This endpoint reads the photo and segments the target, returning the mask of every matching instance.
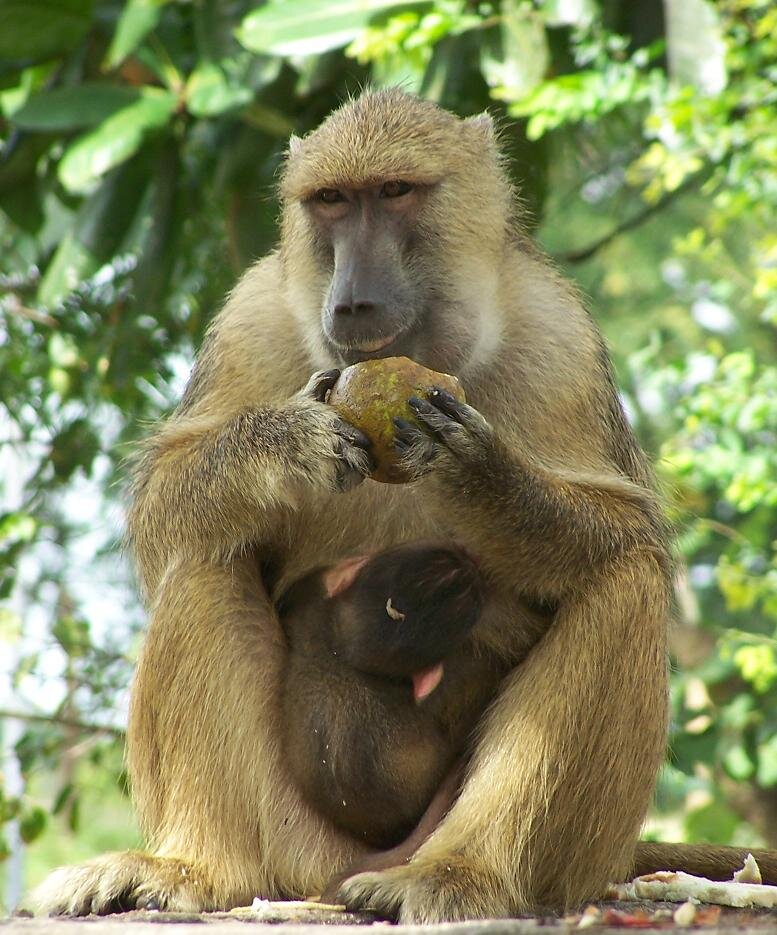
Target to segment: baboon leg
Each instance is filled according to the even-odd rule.
[[[279,681],[286,651],[278,625],[258,577],[246,559],[239,567],[187,562],[172,568],[163,582],[134,682],[128,739],[128,758],[135,802],[153,853],[113,853],[86,864],[58,871],[32,897],[39,911],[71,914],[100,913],[150,904],[170,910],[222,909],[251,902],[253,896],[298,898],[321,890],[332,871],[358,856],[359,846],[324,822],[304,803],[288,777],[279,745]]]
[[[505,688],[485,720],[467,779],[455,804],[436,830],[406,866],[351,877],[341,886],[336,898],[352,908],[372,908],[403,921],[416,923],[510,915],[544,906],[560,909],[603,894],[610,879],[622,879],[633,859],[634,845],[651,797],[656,774],[663,757],[668,707],[665,621],[667,609],[663,574],[649,554],[627,556],[597,573],[561,607],[553,626],[505,683]]]
[[[464,774],[464,764],[458,764],[450,771],[441,784],[417,825],[406,839],[390,849],[366,855],[351,863],[335,877],[329,881],[322,895],[322,902],[335,903],[341,885],[345,880],[359,873],[383,870],[404,865],[410,860],[418,849],[434,831],[452,806],[461,785]]]

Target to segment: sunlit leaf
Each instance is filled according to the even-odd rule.
[[[584,27],[590,24],[595,18],[598,12],[595,0],[540,0],[539,6],[546,23],[550,26],[575,26]]]
[[[480,63],[485,78],[496,98],[512,100],[521,98],[535,88],[544,78],[549,62],[549,54],[543,20],[536,12],[526,10],[525,5],[518,0],[505,0],[502,5],[502,14],[499,25],[487,31],[482,40]]]
[[[766,740],[759,748],[758,753],[757,781],[763,787],[771,787],[777,784],[777,734]]]
[[[4,607],[0,607],[0,643],[14,643],[18,641],[22,635],[22,621],[19,615]]]
[[[345,46],[377,15],[398,7],[419,5],[403,0],[296,0],[292,3],[285,0],[273,0],[245,17],[236,33],[238,40],[252,52],[263,52],[286,56],[317,54]]]
[[[725,59],[726,49],[721,32],[719,16],[714,4],[708,0],[666,0],[665,5],[667,20],[667,50],[671,78],[678,83],[692,85],[707,94],[718,94],[726,87],[727,73]]]
[[[0,543],[4,544],[10,542],[28,542],[32,540],[38,528],[38,521],[32,516],[23,512],[15,512],[6,514],[0,518]]]
[[[85,192],[99,178],[114,167],[124,162],[138,150],[147,134],[163,127],[168,123],[176,107],[176,97],[171,93],[153,88],[144,88],[138,100],[116,112],[93,130],[69,146],[59,164],[58,175],[64,186],[72,192]]]
[[[203,63],[192,73],[186,86],[185,94],[187,109],[191,114],[200,117],[216,116],[224,112],[244,105],[251,101],[253,94],[250,88],[230,83],[221,68],[211,63]]]
[[[167,0],[127,0],[123,8],[107,53],[105,63],[107,68],[114,68],[136,49],[150,31],[154,29],[158,23],[162,7]]]

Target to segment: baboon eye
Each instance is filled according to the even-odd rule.
[[[413,186],[409,183],[401,180],[392,180],[383,184],[380,193],[380,197],[387,198],[395,198],[406,194],[411,191]]]
[[[325,188],[318,191],[315,196],[317,200],[327,204],[333,204],[344,201],[345,199],[343,195],[338,189],[332,188]]]

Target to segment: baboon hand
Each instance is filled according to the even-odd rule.
[[[324,485],[341,492],[348,491],[359,485],[375,467],[370,451],[371,443],[365,434],[341,418],[329,407],[324,405],[327,395],[341,374],[339,368],[314,373],[297,397],[299,401],[314,405],[305,407],[312,421],[317,424],[310,427],[309,438],[301,441],[307,449],[301,456],[308,459],[305,472],[311,480],[323,480]],[[315,467],[323,468],[323,479]],[[309,463],[311,458],[317,460],[317,466]]]
[[[449,392],[435,386],[425,399],[411,397],[408,402],[422,428],[402,418],[395,418],[395,448],[401,457],[403,468],[414,477],[420,476],[447,459],[463,465],[471,465],[482,459],[493,444],[493,429],[476,409],[455,399]]]
[[[417,857],[407,865],[376,872],[360,873],[347,879],[339,887],[333,901],[345,905],[350,910],[371,910],[403,924],[426,924],[508,916],[507,908],[499,897],[497,888],[490,885],[486,874],[460,856],[452,857],[448,860],[427,860]]]

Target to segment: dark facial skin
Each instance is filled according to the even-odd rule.
[[[324,188],[305,203],[318,234],[331,253],[334,268],[331,282],[322,311],[322,332],[335,359],[348,364],[372,358],[403,355],[412,357],[420,352],[418,335],[428,302],[414,273],[411,253],[416,220],[428,193],[427,188],[402,180],[391,180],[363,188]]]
[[[501,672],[491,659],[473,655],[466,641],[481,612],[483,599],[481,574],[473,557],[457,546],[413,542],[370,556],[348,559],[331,568],[316,570],[293,584],[276,604],[290,647],[283,694],[284,735],[291,772],[310,802],[342,828],[376,846],[385,847],[401,841],[418,822],[446,774],[465,749],[471,728],[495,689]]]

